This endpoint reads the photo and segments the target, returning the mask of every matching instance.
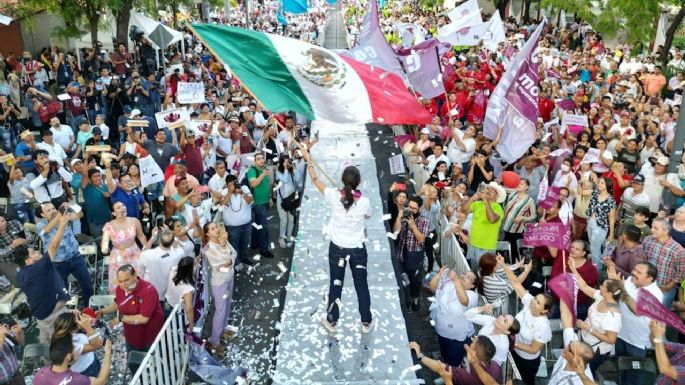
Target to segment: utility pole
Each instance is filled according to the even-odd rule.
[[[672,173],[677,173],[678,167],[681,163],[683,152],[683,148],[685,140],[685,114],[681,113],[678,121],[676,125],[675,137],[673,141],[671,155],[670,153],[669,165],[667,170],[667,174]],[[675,197],[669,190],[665,188],[662,194],[663,209],[669,214],[675,203]]]
[[[226,24],[230,24],[230,13],[231,7],[230,0],[224,0],[224,17]]]

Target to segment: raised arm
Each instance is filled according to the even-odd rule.
[[[569,258],[569,267],[571,271],[575,277],[578,284],[580,290],[586,295],[591,298],[595,298],[594,297],[596,290],[588,285],[584,279],[577,270],[577,268],[573,260]]]
[[[307,165],[308,172],[312,181],[318,190],[323,193],[326,187],[324,183],[318,179],[316,172],[314,169],[314,165],[310,155],[308,151],[301,146],[300,145],[300,150]]]
[[[513,271],[505,263],[504,257],[498,253],[496,258],[498,266],[502,268],[516,293],[518,297],[522,299],[529,292],[522,286],[522,282],[526,278],[520,281]],[[520,274],[527,276],[532,268],[532,261],[525,265],[524,269],[524,273]]]

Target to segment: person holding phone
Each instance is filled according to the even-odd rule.
[[[52,336],[52,341],[62,338],[68,335],[72,337],[75,359],[71,364],[70,369],[75,372],[91,377],[97,377],[101,367],[100,363],[94,352],[103,347],[104,340],[100,335],[93,327],[94,319],[75,310],[73,311],[64,313],[57,317],[54,327],[54,332]]]

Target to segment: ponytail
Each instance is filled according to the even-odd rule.
[[[342,176],[343,188],[341,192],[342,195],[341,202],[347,212],[354,203],[356,194],[355,193],[357,188],[361,181],[359,170],[353,166],[347,166],[343,172]]]

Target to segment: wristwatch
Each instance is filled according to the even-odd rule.
[[[420,362],[422,362],[422,360],[424,357],[425,356],[421,353],[420,352],[417,356],[417,360]]]
[[[657,344],[665,342],[662,340],[664,339],[658,338],[654,338],[653,340],[653,344]]]

